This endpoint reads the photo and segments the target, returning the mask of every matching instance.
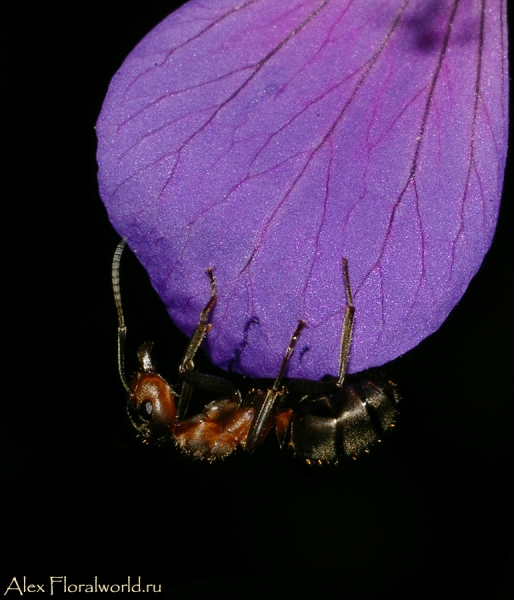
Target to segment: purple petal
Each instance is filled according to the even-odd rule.
[[[291,361],[288,375],[315,378],[337,373],[340,335],[345,302],[341,258],[348,258],[356,312],[350,371],[357,371],[389,361],[414,346],[439,327],[464,292],[492,242],[501,194],[507,143],[507,49],[506,0],[191,0],[155,28],[133,51],[113,79],[97,125],[100,192],[114,226],[136,252],[178,327],[191,334],[210,292],[205,268],[215,267],[219,295],[207,348],[214,363],[253,376],[274,377],[299,318],[308,323]]]

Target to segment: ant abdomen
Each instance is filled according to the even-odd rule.
[[[386,381],[363,379],[356,379],[355,381],[346,381],[344,386],[323,395],[308,395],[301,399],[295,408],[290,431],[290,444],[296,455],[309,461],[334,462],[345,456],[354,457],[368,450],[371,445],[380,440],[382,434],[394,424],[399,396],[393,383]]]

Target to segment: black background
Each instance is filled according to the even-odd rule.
[[[128,575],[162,585],[161,598],[218,598],[415,599],[472,596],[495,600],[514,597],[513,493],[513,339],[514,269],[513,256],[512,159],[507,166],[506,186],[495,242],[465,296],[439,331],[386,368],[404,396],[396,429],[367,457],[314,471],[303,471],[288,452],[279,452],[272,436],[254,456],[239,454],[219,464],[192,462],[169,447],[147,447],[136,439],[125,415],[124,394],[116,370],[116,316],[110,288],[110,262],[117,241],[97,192],[94,125],[110,79],[134,45],[176,6],[173,2],[132,0],[20,0],[0,4],[0,98],[2,110],[3,181],[2,256],[3,324],[0,394],[1,537],[0,594],[15,576],[48,586],[49,576],[67,575],[68,583],[90,583],[95,575],[107,583],[124,583]],[[155,340],[160,371],[172,380],[187,340],[177,333],[134,257],[126,256],[121,270],[130,339],[128,353],[132,358],[140,341]],[[209,360],[203,359],[201,369],[209,370]]]

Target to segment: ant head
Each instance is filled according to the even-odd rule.
[[[169,436],[174,427],[176,418],[176,395],[172,388],[161,376],[157,374],[152,364],[150,356],[151,344],[143,344],[138,352],[141,369],[134,377],[129,388],[127,408],[130,420],[134,426],[144,438],[161,439]]]

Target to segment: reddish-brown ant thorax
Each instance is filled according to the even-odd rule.
[[[178,422],[173,432],[175,441],[184,453],[196,458],[211,460],[227,458],[239,445],[244,448],[249,429],[255,414],[255,409],[249,406],[245,407],[232,400],[212,401],[204,408],[203,412],[187,420]]]

